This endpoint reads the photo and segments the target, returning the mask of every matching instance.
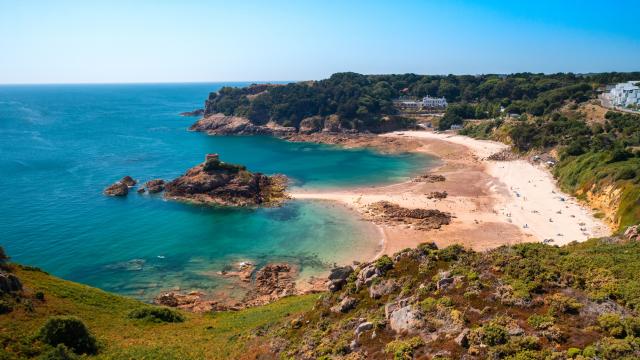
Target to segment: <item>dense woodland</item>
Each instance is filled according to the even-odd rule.
[[[361,130],[376,129],[385,116],[398,114],[391,101],[404,95],[417,97],[430,96],[444,97],[451,103],[441,124],[443,130],[453,124],[461,124],[464,118],[484,119],[500,115],[500,108],[505,107],[507,112],[521,114],[526,113],[536,116],[547,114],[558,108],[567,100],[581,102],[593,97],[595,89],[606,84],[640,78],[640,72],[632,73],[610,73],[579,75],[570,73],[548,74],[521,73],[506,75],[419,75],[413,74],[391,75],[363,75],[355,73],[337,73],[324,80],[303,82],[269,86],[257,85],[244,88],[225,87],[216,93],[211,93],[206,105],[206,114],[218,113],[248,117],[253,123],[260,124],[272,121],[280,125],[298,127],[302,119],[313,116],[338,115],[342,128]]]

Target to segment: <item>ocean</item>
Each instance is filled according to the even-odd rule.
[[[250,171],[284,174],[291,178],[294,186],[308,189],[373,185],[406,180],[433,159],[417,154],[384,155],[368,150],[349,150],[327,145],[287,142],[270,137],[214,136],[186,131],[197,118],[181,117],[179,113],[201,107],[209,92],[224,86],[243,86],[249,83],[197,83],[191,84],[16,85],[0,86],[0,243],[14,261],[38,267],[57,276],[148,301],[162,290],[181,289],[210,291],[232,286],[214,274],[236,261],[250,261],[259,264],[284,260],[299,265],[303,274],[321,273],[335,263],[342,264],[371,257],[378,251],[380,238],[377,229],[340,206],[326,202],[290,201],[280,208],[262,209],[215,208],[167,201],[160,196],[140,195],[134,192],[125,198],[110,198],[101,194],[104,188],[127,174],[142,182],[154,178],[173,179],[204,160],[205,153],[220,153],[221,160],[246,165]]]

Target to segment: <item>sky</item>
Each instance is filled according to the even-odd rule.
[[[330,0],[267,1],[127,0],[94,1],[78,0],[0,0],[0,83],[80,83],[262,81],[323,79],[336,72],[351,71],[368,74],[395,73],[439,74],[465,74],[531,72],[569,72],[640,71],[640,0],[597,1],[585,0],[488,1]]]

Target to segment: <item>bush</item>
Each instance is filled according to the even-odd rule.
[[[552,316],[546,315],[539,315],[535,314],[530,316],[527,320],[528,323],[534,328],[540,330],[548,328],[552,326],[553,326],[555,320]]]
[[[63,344],[58,344],[56,347],[46,352],[38,358],[40,360],[73,360],[78,359],[78,356],[76,355]]]
[[[460,254],[464,252],[464,247],[458,244],[456,244],[447,247],[438,251],[438,256],[441,260],[449,262],[450,261],[458,260]]]
[[[579,310],[583,305],[575,299],[559,293],[556,293],[547,298],[550,307],[549,311],[553,314],[560,314],[564,313],[571,314],[577,314]]]
[[[495,324],[490,324],[482,327],[482,342],[487,345],[494,346],[504,344],[507,342],[509,337],[508,332],[505,327]]]
[[[636,172],[634,169],[625,167],[625,168],[620,169],[617,173],[615,177],[615,180],[627,180],[634,179],[636,176]]]
[[[423,340],[418,336],[417,336],[405,341],[399,340],[395,340],[388,343],[385,348],[385,353],[389,353],[393,355],[394,360],[410,360],[414,358],[413,355],[415,350],[424,344]]]
[[[80,354],[94,354],[98,351],[96,340],[81,320],[72,316],[56,316],[48,319],[39,332],[39,337],[43,342],[52,346],[56,346],[62,344],[69,348],[74,352]]]
[[[5,300],[0,300],[0,314],[4,314],[9,313],[13,310],[13,307],[11,303]]]
[[[384,274],[385,273],[392,268],[393,268],[393,262],[389,256],[385,255],[383,255],[375,261],[375,266],[380,272]]]
[[[140,319],[156,323],[176,323],[184,321],[184,317],[178,312],[174,310],[168,308],[160,307],[146,307],[131,311],[128,316],[129,318],[134,319]]]
[[[624,337],[625,333],[625,329],[623,325],[622,320],[618,314],[612,313],[606,313],[608,314],[603,314],[598,317],[598,325],[606,332],[611,336],[619,338]]]
[[[580,356],[582,352],[580,349],[576,348],[569,348],[566,353],[568,358],[576,358],[579,354]]]
[[[35,297],[37,300],[44,301],[45,299],[45,294],[41,291],[39,291],[35,293]]]

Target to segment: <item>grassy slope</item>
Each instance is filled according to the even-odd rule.
[[[39,271],[27,270],[17,267],[15,273],[25,285],[26,297],[33,303],[33,312],[28,311],[24,301],[8,314],[0,315],[0,338],[8,358],[18,355],[27,356],[37,355],[45,346],[32,338],[50,315],[75,315],[83,320],[102,346],[98,358],[175,359],[210,359],[237,358],[251,338],[254,329],[267,326],[286,317],[309,309],[316,300],[317,295],[290,297],[269,305],[236,312],[225,312],[214,314],[200,314],[184,313],[187,319],[184,323],[156,324],[127,318],[128,313],[133,309],[148,305],[137,301],[105,292],[98,289],[59,279]],[[36,291],[42,291],[45,295],[45,302],[32,298]],[[0,358],[4,358],[2,352],[0,348]]]

